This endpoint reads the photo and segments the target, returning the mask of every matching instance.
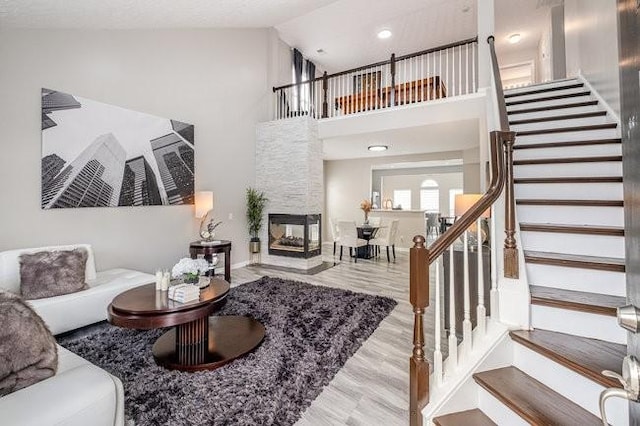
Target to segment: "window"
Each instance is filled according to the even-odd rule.
[[[440,196],[438,183],[434,180],[428,179],[423,181],[421,185],[420,198],[420,209],[424,211],[440,212],[439,198]]]
[[[412,197],[411,190],[393,190],[393,208],[398,209],[406,210],[410,210],[412,205]]]
[[[463,194],[463,190],[461,189],[450,189],[449,192],[449,216],[453,217],[454,215],[455,217],[455,199],[456,195]]]

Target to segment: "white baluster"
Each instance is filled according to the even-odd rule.
[[[434,373],[436,380],[436,386],[441,386],[443,381],[443,362],[441,348],[441,342],[440,299],[440,264],[439,260],[436,260],[435,265],[435,338],[434,361]]]
[[[443,97],[442,96],[442,87],[443,83],[446,79],[443,77],[442,70],[442,50],[440,50],[439,53],[439,62],[438,66],[439,70],[438,76],[439,74],[440,83],[438,89],[439,87],[439,98]]]
[[[470,67],[469,58],[469,44],[465,44],[465,51],[466,59],[465,63],[466,63],[465,69],[466,73],[466,94],[469,94],[469,71]]]
[[[450,369],[456,368],[458,364],[458,345],[456,331],[457,326],[455,298],[455,279],[454,256],[454,249],[453,244],[449,248],[449,305],[449,339],[448,343],[449,351],[449,359],[448,364]]]
[[[462,46],[458,46],[458,59],[459,67],[458,65],[459,82],[458,95],[462,95],[462,80],[463,82],[462,73]]]
[[[473,43],[475,44],[472,47],[472,58],[471,62],[472,70],[472,90],[475,94],[476,90],[476,70],[475,72],[476,61],[475,59],[476,55],[477,43]]]
[[[495,254],[494,256],[495,251],[490,251],[491,269],[491,280],[490,303],[491,318],[495,320],[499,320],[499,295],[497,287],[497,260]],[[492,248],[496,247],[497,241],[497,237],[494,232],[490,232],[490,243]],[[495,224],[495,211],[492,205],[491,218],[491,226],[490,230],[496,229]]]
[[[447,63],[447,68],[448,72],[451,72],[451,79],[452,83],[451,86],[452,96],[456,96],[456,83],[455,62],[455,46],[451,52],[448,48]],[[451,68],[449,68],[449,56],[451,56]]]
[[[464,309],[463,330],[462,353],[463,358],[467,360],[470,355],[472,347],[472,325],[470,315],[470,288],[469,279],[468,236],[468,230],[465,230],[464,235],[463,258],[463,275]]]
[[[481,226],[482,218],[477,218],[477,260],[478,264],[477,271],[478,299],[477,314],[477,328],[480,336],[484,336],[486,329],[486,309],[484,303],[484,283],[482,242],[483,242],[482,230]]]

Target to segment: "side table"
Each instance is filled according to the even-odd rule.
[[[189,251],[191,258],[195,259],[199,255],[204,255],[204,258],[211,262],[212,254],[224,253],[225,271],[225,280],[229,283],[231,278],[230,274],[231,266],[231,241],[225,240],[219,240],[214,243],[204,243],[201,241],[197,241],[190,243]]]

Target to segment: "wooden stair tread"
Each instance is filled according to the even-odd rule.
[[[508,99],[513,97],[524,96],[535,94],[544,93],[562,90],[566,90],[571,89],[584,87],[583,83],[579,82],[560,86],[555,86],[540,88],[532,90],[511,93],[508,92],[503,96]]]
[[[494,422],[479,409],[470,410],[439,416],[433,419],[434,424],[438,426],[497,426]]]
[[[610,370],[621,374],[623,359],[626,355],[627,350],[626,345],[618,344],[584,337],[544,330],[529,331],[523,330],[510,332],[511,339],[523,345],[593,381],[605,387],[622,387],[619,381],[602,375],[602,370]]]
[[[561,104],[557,105],[524,109],[514,110],[508,111],[509,116],[513,115],[529,113],[540,112],[554,110],[558,110],[562,109],[573,108],[589,106],[594,106],[598,104],[598,100],[589,100],[591,101],[578,102]]]
[[[549,101],[566,99],[576,97],[586,96],[590,95],[591,91],[582,91],[579,92],[568,94],[549,96],[531,99],[510,101],[511,102],[506,102],[506,106],[520,105],[523,104],[541,102]]]
[[[516,132],[516,136],[526,136],[568,132],[589,131],[607,129],[613,129],[617,128],[617,123],[606,123],[602,124],[588,125],[579,126],[565,127],[542,129],[535,130],[521,131]]]
[[[557,183],[561,184],[564,183],[623,183],[623,177],[608,176],[606,177],[567,177],[525,178],[518,178],[514,179],[514,184],[550,184]]]
[[[531,285],[531,304],[572,310],[615,317],[617,308],[625,305],[627,301],[625,297],[578,291]]]
[[[573,114],[552,116],[548,117],[544,117],[525,119],[510,121],[509,124],[514,125],[528,124],[546,122],[552,121],[569,120],[573,119],[588,118],[602,116],[606,116],[606,111],[592,111],[594,112],[579,113]]]
[[[541,223],[520,223],[520,231],[559,233],[582,234],[591,235],[624,236],[624,227],[608,226],[576,225]]]
[[[524,160],[513,160],[513,166],[524,165],[532,165],[555,164],[580,163],[609,162],[618,162],[622,161],[622,156],[614,155],[616,156],[603,156],[581,157],[573,157],[551,158],[528,159]]]
[[[520,205],[555,206],[594,207],[623,207],[624,205],[623,201],[619,200],[572,200],[550,199],[517,199],[515,204]]]
[[[513,148],[517,150],[520,149],[537,149],[554,148],[558,148],[574,146],[588,146],[593,145],[616,144],[621,144],[621,138],[613,138],[611,139],[605,139],[587,140],[579,141],[557,142],[543,143],[521,144],[515,144]]]
[[[526,263],[544,264],[548,265],[570,267],[618,272],[625,272],[625,260],[621,258],[617,258],[593,256],[546,252],[530,251],[525,250],[524,253]]]
[[[562,425],[601,426],[603,421],[542,383],[531,377],[515,367],[511,366],[479,373],[473,375],[476,382],[526,421],[534,425]]]

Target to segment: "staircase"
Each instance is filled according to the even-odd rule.
[[[438,426],[467,425],[601,425],[597,398],[605,387],[620,387],[619,383],[600,374],[606,369],[620,373],[623,358],[626,354],[626,333],[616,323],[616,307],[625,305],[624,231],[621,142],[616,124],[582,81],[569,79],[508,91],[505,95],[511,129],[518,132],[514,149],[514,178],[517,212],[531,296],[531,331],[514,331],[510,333],[513,356],[512,365],[473,374],[478,390],[478,409],[436,417],[433,421]],[[613,425],[628,425],[627,401],[607,401],[607,416]]]

